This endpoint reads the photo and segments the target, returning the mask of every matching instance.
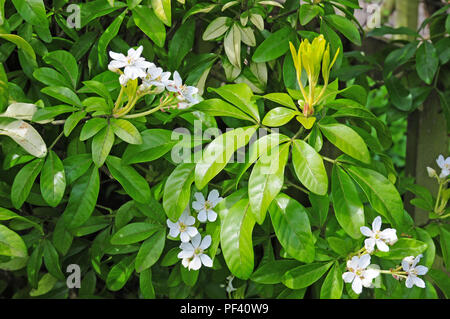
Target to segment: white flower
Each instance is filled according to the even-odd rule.
[[[226,277],[226,278],[228,282],[228,283],[225,289],[228,292],[226,293],[230,293],[236,290],[237,290],[237,289],[233,287],[232,282],[234,278],[234,276],[230,276]]]
[[[377,216],[374,220],[372,224],[372,230],[365,226],[361,226],[360,230],[362,234],[368,237],[365,241],[365,249],[370,253],[374,252],[375,245],[381,251],[385,252],[389,251],[388,245],[392,245],[398,240],[395,229],[390,228],[380,231],[382,223],[381,217]]]
[[[199,102],[198,98],[196,96],[198,93],[198,88],[192,86],[188,86],[182,83],[182,79],[176,70],[173,75],[173,80],[168,82],[166,86],[167,90],[172,92],[176,92],[178,95],[177,97],[179,101],[178,106],[179,109],[183,109],[195,104]]]
[[[146,75],[143,79],[143,84],[144,88],[149,88],[147,87],[155,86],[157,90],[156,94],[157,93],[160,93],[164,91],[165,87],[169,84],[169,78],[171,74],[170,72],[163,72],[163,68],[157,67],[152,62],[152,64],[147,70]]]
[[[198,230],[192,226],[195,222],[195,218],[189,215],[189,209],[187,208],[180,217],[178,221],[174,223],[167,218],[167,224],[170,229],[169,234],[171,237],[175,238],[179,235],[182,242],[187,242],[196,235],[198,234]]]
[[[140,56],[142,52],[143,48],[141,45],[138,49],[129,48],[127,57],[121,53],[117,53],[110,51],[109,54],[113,60],[108,64],[108,69],[113,70],[124,68],[124,77],[122,77],[121,85],[122,83],[126,83],[129,79],[133,80],[139,77],[146,77],[145,69],[151,67],[152,63],[144,60],[146,59]]]
[[[450,157],[447,157],[446,160],[442,154],[441,154],[436,161],[438,165],[442,170],[440,175],[438,176],[441,178],[446,178],[449,174],[450,176]]]
[[[202,241],[200,233],[193,237],[190,243],[182,243],[179,247],[183,250],[178,254],[178,258],[182,258],[182,265],[190,270],[199,270],[202,264],[206,267],[212,267],[213,263],[211,258],[203,252],[211,245],[211,236],[209,235],[205,236]]]
[[[355,256],[350,260],[347,261],[347,269],[350,270],[342,275],[344,282],[348,283],[352,283],[352,288],[355,293],[360,294],[363,286],[369,288],[373,287],[372,281],[379,275],[379,270],[372,268],[368,268],[371,258],[369,254],[364,254],[362,257]]]
[[[421,265],[417,266],[417,264],[423,256],[422,253],[416,257],[412,256],[405,257],[402,261],[402,267],[404,271],[408,274],[405,284],[407,288],[411,288],[415,285],[421,288],[425,288],[425,283],[422,279],[417,276],[420,275],[425,275],[428,271],[427,267]]]
[[[197,219],[201,222],[206,222],[206,220],[213,222],[217,219],[217,213],[213,209],[223,198],[219,196],[219,192],[217,190],[213,190],[208,194],[208,198],[206,201],[202,193],[196,192],[194,195],[196,199],[192,204],[192,206],[198,213]]]

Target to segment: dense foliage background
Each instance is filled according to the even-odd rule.
[[[440,1],[426,1],[419,14],[418,1],[297,0],[275,1],[102,0],[86,1],[0,0],[0,291],[3,298],[447,298],[450,294],[450,237],[447,176],[438,155],[448,155],[449,105],[450,5]],[[406,288],[405,281],[389,272],[375,278],[375,286],[358,294],[341,278],[352,256],[362,257],[365,237],[359,227],[371,225],[376,216],[382,216],[383,228],[396,228],[398,239],[387,251],[370,251],[372,262],[388,272],[399,266],[405,257],[423,255],[420,264],[426,266],[425,288]],[[198,88],[200,102],[186,107],[162,108],[181,95],[167,91],[142,96],[132,104],[138,85],[131,80],[124,90],[116,73],[109,70],[110,51],[126,55],[129,49],[143,46],[142,57],[174,75],[176,70],[186,85]],[[195,224],[203,238],[210,234],[212,241],[205,251],[214,262],[212,266],[189,271],[179,259],[180,240],[169,236],[168,219],[175,223],[186,208],[199,219],[194,203],[203,201],[216,189],[222,199],[213,209],[219,216],[213,221]],[[81,288],[68,288],[66,281],[72,264],[80,265]],[[190,160],[181,163],[173,158],[180,147]],[[227,161],[241,146],[242,161]],[[182,141],[173,139],[172,131],[178,128]],[[216,127],[224,134],[203,134]],[[301,45],[313,45],[312,51],[302,50]],[[374,2],[376,11],[365,11]],[[125,100],[130,109],[119,108]],[[254,132],[259,135],[247,146]],[[297,54],[307,58],[295,61]]]

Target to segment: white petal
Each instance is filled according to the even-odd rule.
[[[445,162],[445,160],[442,154],[441,154],[436,161],[437,163],[440,168],[444,168]]]
[[[189,241],[191,238],[187,232],[181,232],[180,237],[181,241],[184,242],[189,242]]]
[[[199,256],[195,256],[192,261],[191,261],[189,265],[189,269],[197,270],[200,269],[201,265],[202,264],[200,259]]]
[[[365,240],[365,249],[370,253],[372,253],[374,249],[376,241],[372,238],[369,238]]]
[[[377,216],[374,220],[372,224],[372,229],[375,233],[375,231],[379,231],[381,229],[382,221],[381,217],[379,216]]]
[[[378,239],[377,241],[376,239],[376,245],[379,250],[383,252],[385,252],[389,251],[389,248],[383,240]]]
[[[359,258],[357,256],[353,256],[352,259],[347,261],[347,268],[355,269],[358,268]]]
[[[183,260],[182,258],[182,264],[186,269],[189,265],[189,259],[188,258],[184,258]]]
[[[408,288],[412,288],[414,284],[414,280],[413,276],[409,275],[406,280],[405,282],[405,286]]]
[[[176,70],[173,75],[173,78],[176,86],[181,86],[182,84],[182,80],[178,72]]]
[[[183,251],[188,251],[193,253],[195,249],[193,245],[190,243],[182,243],[181,242],[180,247]]]
[[[192,204],[192,208],[198,211],[199,211],[204,208],[205,204],[198,201],[194,201]]]
[[[355,277],[355,273],[351,272],[346,272],[342,275],[342,280],[343,278],[344,282],[348,283],[352,282]]]
[[[178,256],[176,257],[184,259],[186,258],[190,258],[194,255],[193,251],[189,251],[181,250],[183,251],[179,252]]]
[[[207,218],[207,214],[205,209],[203,209],[198,213],[197,218],[198,220],[203,223],[206,222]]]
[[[208,221],[210,222],[214,222],[217,218],[217,213],[216,213],[212,210],[208,210]]]
[[[113,60],[109,63],[108,68],[114,68],[119,69],[125,67],[127,65],[126,62],[115,60]]]
[[[205,254],[201,254],[200,256],[201,262],[202,262],[204,266],[208,267],[212,267],[213,263],[212,259],[207,255]]]
[[[414,283],[417,287],[424,288],[425,288],[425,283],[421,278],[417,277],[413,277]]]
[[[374,278],[378,277],[380,273],[378,269],[372,268],[367,268],[369,269],[365,270],[363,274],[364,278],[366,278],[371,282]]]
[[[365,226],[361,226],[363,227],[360,227],[360,230],[363,235],[368,237],[372,237],[374,234],[371,229]]]
[[[174,238],[176,238],[180,233],[179,229],[177,228],[171,228],[169,232],[169,235]]]
[[[416,270],[418,275],[424,275],[428,272],[428,268],[426,266],[418,265],[420,266],[416,266],[415,269]]]
[[[194,237],[197,233],[198,235],[198,231],[197,228],[193,227],[189,227],[186,229],[186,233],[191,237]]]
[[[208,248],[211,244],[211,237],[212,236],[208,235],[204,237],[200,245],[200,248],[204,250]]]
[[[446,158],[444,164],[445,165],[450,165],[450,156]]]
[[[190,226],[194,224],[195,224],[195,217],[191,216],[188,216],[185,221],[185,225]]]
[[[368,265],[369,266],[371,258],[369,254],[364,254],[364,255],[360,257],[358,264],[359,268],[365,269]]]
[[[407,261],[407,258],[404,258],[401,263],[402,265],[403,270],[405,271],[409,271],[410,267],[410,263],[408,259]]]
[[[220,196],[218,190],[215,189],[211,191],[208,195],[208,201],[212,203],[213,201],[217,200]]]
[[[198,234],[193,237],[191,242],[193,247],[194,247],[194,249],[198,247],[199,247],[199,246],[201,242],[201,236],[202,235]]]
[[[412,263],[412,267],[414,267],[418,264],[420,260],[423,256],[422,254],[419,254],[414,260]]]
[[[194,193],[194,196],[197,201],[204,206],[205,202],[205,198],[201,192],[198,192]]]
[[[353,281],[352,286],[353,291],[357,294],[360,294],[362,291],[362,283],[361,279],[357,276],[356,276]]]
[[[120,53],[116,53],[112,51],[109,51],[109,54],[112,59],[124,62],[124,61],[128,60],[127,59],[124,54]]]

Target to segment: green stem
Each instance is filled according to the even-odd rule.
[[[439,214],[438,209],[439,204],[442,190],[443,188],[444,183],[442,182],[440,182],[439,185],[439,189],[435,205],[434,210],[435,213],[438,214]]]
[[[56,144],[59,140],[64,134],[64,129],[57,137],[53,142],[48,148],[48,150],[51,150]]]
[[[121,102],[125,86],[121,86],[121,89],[118,97],[115,103],[115,105],[113,109],[113,113],[115,113],[118,109]]]

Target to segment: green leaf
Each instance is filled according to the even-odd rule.
[[[444,294],[447,299],[450,298],[450,279],[448,275],[448,274],[441,270],[434,269],[430,269],[427,275],[431,277],[434,282],[441,290]]]
[[[298,261],[294,260],[274,260],[263,264],[263,265],[258,267],[255,271],[250,278],[253,281],[260,284],[272,284],[270,285],[281,283],[282,278],[285,273],[290,270],[298,266],[299,265]]]
[[[266,38],[256,49],[251,59],[255,62],[267,62],[276,59],[281,56],[285,54],[289,49],[289,40],[292,30],[290,27],[283,27],[283,28],[273,33]]]
[[[72,87],[72,86],[71,82],[66,79],[61,73],[51,68],[43,67],[42,67],[35,70],[34,69],[33,75],[36,79],[44,84],[49,86],[68,87],[68,88]]]
[[[102,129],[99,133],[95,135],[92,141],[92,158],[94,163],[97,167],[101,167],[109,154],[114,143],[114,133],[110,124]]]
[[[231,64],[237,68],[241,69],[241,33],[238,26],[234,24],[227,32],[224,39],[224,46],[227,57]]]
[[[195,183],[198,189],[201,189],[221,171],[226,165],[237,149],[246,145],[256,130],[258,126],[250,126],[248,127],[238,128],[225,133],[219,136],[210,143],[203,152],[203,158],[196,164],[195,171]]]
[[[172,149],[172,147],[179,141],[171,140],[172,131],[161,129],[149,129],[141,132],[142,144],[134,145],[128,145],[122,157],[123,164],[131,164],[145,162],[149,162],[161,157],[162,156]]]
[[[200,13],[207,13],[211,11],[218,6],[218,4],[212,3],[197,3],[188,10],[183,17],[182,22],[183,23],[191,16]],[[183,2],[184,4],[184,1],[180,1],[178,2]]]
[[[365,225],[364,207],[360,199],[355,185],[351,178],[338,165],[334,165],[332,175],[332,186],[331,184],[333,205],[336,218],[341,227],[347,234],[356,239],[361,238],[362,235],[359,228]]]
[[[153,10],[146,6],[137,6],[132,10],[133,14],[133,18],[136,25],[158,46],[162,48],[164,46],[166,35],[166,31],[164,25],[158,18],[155,14]]]
[[[193,287],[196,283],[197,282],[200,271],[198,270],[190,270],[182,265],[181,263],[180,265],[180,272],[183,283],[190,287]]]
[[[284,285],[291,289],[299,289],[307,287],[314,283],[324,275],[326,271],[330,268],[333,263],[329,262],[330,263],[315,263],[303,265],[293,269],[285,273],[283,277],[282,281]]]
[[[342,273],[339,266],[339,262],[335,262],[333,266],[326,277],[322,285],[320,292],[320,299],[340,299],[342,295],[343,287]]]
[[[399,194],[395,187],[386,177],[375,171],[365,168],[347,165],[343,166],[348,174],[354,179],[364,192],[368,199],[373,209],[374,209],[379,213],[387,218],[389,222],[397,228],[403,229],[407,225],[404,222],[403,203]]]
[[[106,53],[107,51],[107,47],[110,41],[114,39],[117,35],[119,31],[121,25],[127,11],[128,10],[124,10],[104,31],[98,41],[98,63],[101,68],[106,68],[108,58]]]
[[[54,151],[50,151],[47,157],[43,166],[40,178],[40,186],[42,195],[45,201],[52,207],[56,207],[61,201],[63,197],[66,185],[66,181],[64,167],[62,162]]]
[[[149,203],[151,194],[150,188],[146,180],[131,166],[123,164],[120,158],[113,156],[108,156],[106,160],[107,167],[111,174],[122,186],[127,194],[135,200],[140,203]]]
[[[63,160],[63,164],[64,166],[67,184],[70,185],[81,176],[88,170],[92,163],[92,158],[91,154],[77,154],[68,157]]]
[[[201,103],[196,104],[189,108],[191,110],[197,110],[205,113],[212,116],[225,116],[232,117],[249,121],[253,123],[253,118],[246,114],[239,109],[232,105],[220,99],[209,99],[199,102]]]
[[[43,108],[36,111],[33,116],[32,121],[36,122],[48,120],[52,119],[57,116],[61,114],[66,113],[73,112],[77,110],[77,108],[72,106],[66,105],[57,105],[59,106],[47,107]]]
[[[0,255],[5,256],[24,258],[28,256],[27,248],[22,238],[15,232],[11,230],[5,226],[0,224]]]
[[[171,0],[151,0],[151,5],[157,17],[166,25],[170,27],[171,25]]]
[[[189,163],[182,163],[176,167],[167,179],[164,189],[163,202],[163,206],[167,216],[173,221],[179,220],[178,219],[189,204],[191,186],[194,180],[194,174],[195,164]]]
[[[84,124],[82,129],[80,133],[80,141],[84,141],[94,136],[102,129],[108,125],[108,121],[104,118],[94,118],[90,119]]]
[[[24,52],[29,59],[35,63],[36,63],[36,56],[34,50],[30,44],[24,39],[21,37],[17,35],[11,34],[0,34],[0,38],[2,38],[15,44],[18,48]]]
[[[79,111],[71,114],[66,120],[64,124],[64,134],[65,136],[69,136],[72,131],[74,130],[77,125],[87,114],[87,112],[85,111]]]
[[[221,36],[222,35],[230,28],[232,21],[229,17],[218,17],[211,22],[205,30],[202,36],[203,41],[207,41],[215,39]]]
[[[389,97],[393,105],[397,108],[402,111],[410,111],[412,107],[413,97],[411,92],[402,84],[400,80],[393,76],[392,76],[385,80],[385,86],[388,91]]]
[[[303,26],[307,24],[315,17],[320,13],[324,14],[323,9],[317,5],[313,5],[305,3],[300,6],[299,15],[300,24]]]
[[[259,121],[260,117],[259,116],[258,108],[255,102],[252,100],[253,96],[253,92],[247,84],[243,83],[237,84],[230,84],[217,88],[208,89],[218,94],[223,98],[230,102],[249,115],[253,118]]]
[[[138,252],[135,263],[135,268],[137,273],[141,273],[143,271],[148,269],[156,263],[160,257],[163,251],[165,243],[166,237],[166,233],[164,229],[158,231],[145,240],[141,246]]]
[[[100,185],[98,169],[96,167],[92,167],[89,171],[78,179],[76,181],[73,186],[70,194],[68,203],[63,214],[63,217],[65,221],[65,226],[69,229],[73,229],[81,226],[88,220],[94,210],[98,197]]]
[[[416,57],[416,69],[419,76],[423,81],[429,85],[431,85],[438,68],[439,62],[439,58],[436,52],[436,50],[432,43],[428,42],[429,41],[424,41],[417,50]]]
[[[62,50],[56,50],[58,51],[53,51],[46,54],[43,59],[46,63],[51,65],[55,68],[72,84],[72,88],[76,89],[78,78],[78,65],[73,55],[66,51]]]
[[[330,206],[330,200],[328,194],[323,195],[319,195],[312,193],[308,193],[308,197],[312,206],[312,210],[311,213],[314,213],[313,218],[316,217],[317,223],[320,227],[322,227],[327,219],[328,213]]]
[[[149,299],[154,299],[155,297],[155,292],[152,281],[152,273],[151,269],[147,269],[143,271],[142,271],[139,276],[140,288],[142,294],[144,298]]]
[[[336,30],[343,34],[343,35],[357,46],[361,46],[361,38],[358,30],[351,20],[345,17],[334,14],[324,16],[325,21]]]
[[[40,172],[42,168],[44,163],[43,159],[35,159],[35,160],[25,165],[17,174],[14,179],[11,189],[11,201],[13,205],[16,209],[19,209],[28,197],[35,180]]]
[[[308,215],[305,208],[299,203],[285,194],[281,193],[275,199],[269,208],[269,212],[276,235],[282,246],[290,256],[302,262],[309,263],[314,260],[315,254],[314,240],[311,231]]]
[[[40,242],[33,251],[27,264],[27,271],[28,283],[29,281],[31,287],[34,288],[38,288],[39,272],[42,264],[44,247],[42,243]]]
[[[248,190],[249,200],[251,208],[251,212],[258,224],[262,224],[265,218],[267,210],[275,197],[279,194],[284,182],[284,173],[289,153],[289,148],[290,144],[288,143],[281,146],[276,146],[269,151],[270,155],[266,154],[263,154],[256,163],[250,175],[248,186]]]
[[[0,135],[4,135],[8,136],[12,139],[18,144],[26,151],[32,155],[39,158],[45,157],[47,154],[47,147],[44,141],[38,132],[29,124],[21,120],[17,120],[12,118],[8,118],[0,117]]]
[[[20,221],[31,225],[40,231],[41,234],[43,234],[43,230],[40,224],[37,223],[25,217],[19,215],[7,209],[0,207],[0,221],[16,219]]]
[[[254,254],[252,240],[252,233],[255,222],[250,211],[250,205],[247,199],[241,199],[230,209],[222,221],[220,234],[221,246],[225,261],[232,274],[241,279],[246,280],[251,276],[254,265]]]
[[[296,175],[305,187],[312,192],[319,195],[325,195],[328,190],[328,177],[321,157],[314,148],[304,141],[296,139],[298,140],[294,140],[292,154],[292,159]]]
[[[118,230],[111,238],[109,242],[113,245],[126,245],[135,243],[140,242],[148,238],[157,231],[161,229],[161,225],[153,224],[142,222],[138,222],[134,223],[131,223]]]
[[[35,288],[31,289],[30,293],[29,293],[31,297],[37,297],[45,294],[49,292],[53,289],[55,285],[58,281],[58,279],[53,276],[49,273],[45,273],[42,277],[37,284],[36,290]]]
[[[263,96],[262,97],[269,100],[290,108],[294,110],[297,110],[297,108],[294,102],[290,96],[288,94],[284,93],[270,93]]]
[[[364,163],[370,163],[371,160],[370,155],[365,142],[354,130],[347,126],[342,124],[337,123],[327,124],[318,124],[322,132],[329,141],[342,151],[347,154],[354,158],[359,160]]]
[[[58,86],[52,86],[50,87],[46,87],[41,90],[41,92],[46,94],[65,103],[70,105],[74,105],[80,107],[82,106],[81,102],[78,96],[70,89],[66,87]]]
[[[265,116],[262,122],[263,125],[266,125],[272,127],[276,127],[281,126],[289,122],[294,116],[298,114],[298,112],[294,111],[294,110],[283,107],[277,107],[275,108],[270,110]]]
[[[132,274],[134,270],[134,256],[128,256],[123,259],[118,263],[113,266],[109,272],[106,279],[106,284],[109,290],[113,291],[117,291],[123,288],[126,283]]]
[[[178,29],[175,33],[169,44],[168,58],[169,68],[173,70],[178,69],[182,63],[182,62],[185,57],[193,47],[195,34],[195,20],[190,19],[187,23],[183,23]],[[158,0],[166,2],[171,0]],[[153,1],[159,1],[155,0]]]
[[[442,224],[439,228],[440,232],[440,238],[439,236],[442,255],[443,259],[446,266],[447,271],[449,271],[450,269],[450,232],[448,228],[447,228],[443,225]]]
[[[120,119],[111,119],[110,122],[112,126],[112,129],[116,136],[117,136],[124,141],[130,144],[142,144],[142,138],[137,128],[130,122],[126,120]]]
[[[376,251],[375,255],[381,258],[391,260],[401,260],[406,257],[411,256],[416,256],[424,252],[427,248],[427,244],[421,241],[415,239],[409,238],[400,238],[394,245],[390,247],[388,252]]]
[[[44,244],[44,250],[43,255],[44,263],[49,273],[56,278],[60,280],[65,280],[65,276],[62,272],[58,253],[53,245],[49,240],[45,240],[43,246]]]

